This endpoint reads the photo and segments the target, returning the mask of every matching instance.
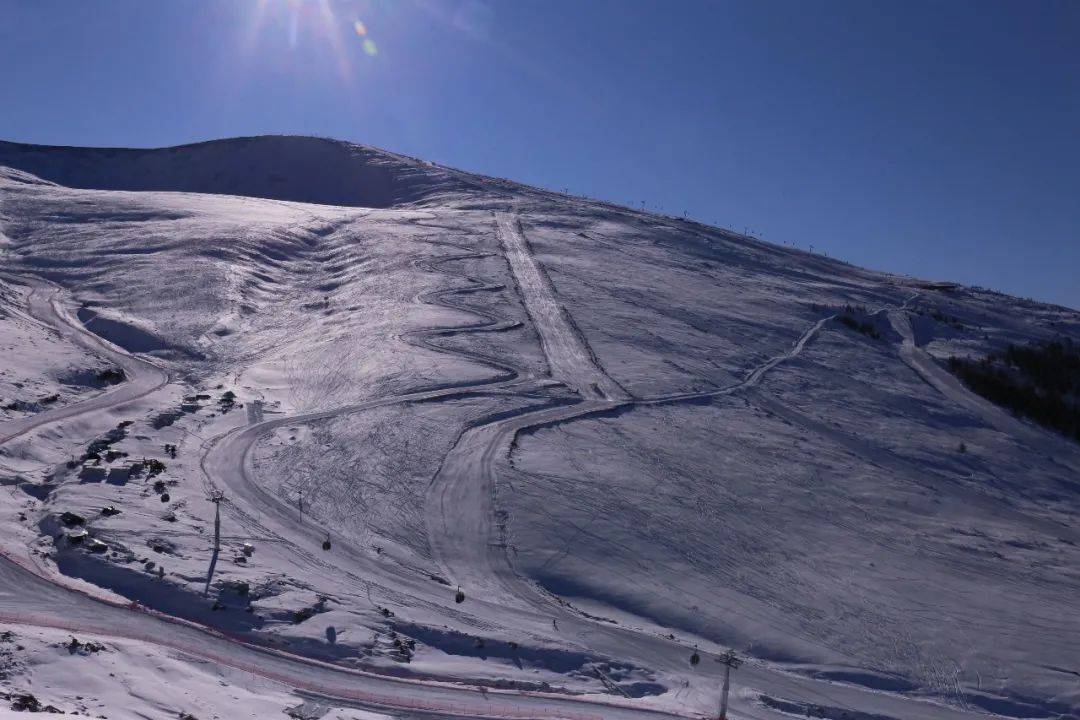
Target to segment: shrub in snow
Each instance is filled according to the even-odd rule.
[[[69,511],[66,511],[61,514],[60,518],[63,523],[68,526],[80,526],[85,524],[86,520],[83,516],[77,514]]]
[[[220,409],[223,414],[229,412],[235,405],[236,396],[234,392],[230,390],[231,391],[226,391],[218,402]]]
[[[98,373],[96,377],[99,383],[110,385],[121,383],[127,378],[123,370],[118,368],[109,368]]]
[[[846,309],[844,314],[837,316],[838,322],[851,329],[875,339],[880,339],[880,334],[871,324],[857,320],[852,313],[850,309]]]
[[[1055,430],[1080,442],[1080,346],[1067,339],[1043,344],[1032,343],[1026,346],[1009,345],[1003,353],[992,353],[980,360],[956,357],[949,358],[948,366],[972,391],[1020,416],[1028,418],[1044,426]]]
[[[25,693],[27,694],[16,694],[11,697],[11,710],[18,712],[25,712],[36,713],[40,712],[49,713],[61,713],[60,710],[51,705],[42,705],[33,694]]]

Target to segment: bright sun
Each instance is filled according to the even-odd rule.
[[[283,34],[290,50],[300,50],[303,45],[315,43],[329,48],[343,80],[348,80],[351,75],[353,61],[357,54],[354,48],[349,46],[350,42],[357,41],[364,55],[372,59],[378,55],[378,48],[369,28],[354,7],[328,0],[255,0],[254,7],[246,49],[250,55],[255,55],[262,39],[274,33]]]

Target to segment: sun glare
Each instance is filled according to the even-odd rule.
[[[259,55],[259,45],[271,41],[274,36],[283,37],[290,51],[310,50],[313,44],[328,47],[343,81],[351,79],[354,64],[364,58],[375,58],[378,54],[378,47],[369,27],[352,7],[326,0],[256,0],[245,44],[245,52],[253,59]],[[350,39],[360,47],[350,46]]]

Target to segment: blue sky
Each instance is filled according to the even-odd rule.
[[[0,139],[71,145],[160,146],[218,137],[267,133],[319,134],[370,144],[489,174],[691,216],[880,269],[966,282],[1080,308],[1080,2],[1044,0],[1006,2],[843,0],[674,1],[398,0],[0,0]]]

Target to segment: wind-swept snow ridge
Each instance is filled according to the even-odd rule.
[[[0,166],[7,166],[68,187],[107,190],[168,191],[209,193],[344,206],[383,208],[477,189],[476,183],[463,173],[436,167],[415,159],[349,143],[311,137],[263,136],[214,141],[160,149],[74,148],[0,142]]]

